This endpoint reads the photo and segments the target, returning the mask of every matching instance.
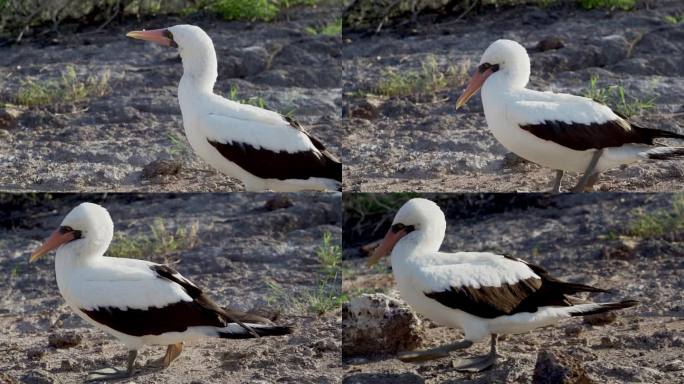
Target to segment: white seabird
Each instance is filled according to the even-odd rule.
[[[414,198],[405,203],[396,214],[391,227],[369,261],[369,265],[376,263],[383,256],[391,252],[392,269],[400,295],[416,312],[439,324],[449,327],[462,329],[465,335],[462,341],[424,351],[401,353],[398,358],[403,361],[414,362],[450,356],[449,351],[468,348],[476,342],[489,337],[491,341],[491,350],[487,355],[454,363],[455,368],[462,371],[477,372],[491,367],[497,361],[496,344],[497,335],[523,333],[541,327],[552,325],[570,317],[594,314],[630,307],[638,304],[634,300],[600,303],[581,303],[570,295],[580,292],[607,292],[602,289],[580,284],[568,283],[555,279],[542,268],[513,257],[486,252],[467,252],[447,253],[439,251],[445,235],[446,223],[443,212],[434,202],[420,198]]]
[[[665,160],[684,156],[684,147],[670,147],[654,144],[654,138],[671,138],[684,139],[684,135],[662,130],[641,127],[614,112],[608,107],[591,99],[567,94],[534,91],[526,88],[530,75],[530,60],[525,48],[515,41],[502,39],[494,42],[485,50],[477,69],[464,92],[457,101],[456,107],[460,109],[481,87],[484,113],[489,128],[498,141],[515,154],[530,161],[557,171],[553,187],[553,192],[559,192],[564,171],[584,173],[573,191],[581,192],[592,187],[601,172],[622,165],[648,159]]]
[[[210,299],[193,283],[168,266],[141,260],[103,256],[113,238],[113,223],[107,210],[97,204],[82,203],[71,211],[43,245],[30,256],[30,263],[56,248],[55,267],[58,288],[66,302],[76,314],[97,328],[113,336],[125,345],[128,350],[127,369],[109,368],[91,372],[87,380],[100,380],[126,377],[134,374],[134,363],[139,349],[144,345],[168,345],[167,352],[159,363],[165,368],[181,354],[183,342],[204,337],[215,337],[233,339],[284,335],[292,332],[289,327],[275,325],[267,319],[254,315],[220,307]]]
[[[128,32],[127,36],[179,48],[184,72],[178,87],[178,96],[186,136],[193,150],[205,161],[224,174],[240,179],[248,191],[259,191],[294,192],[302,190],[340,190],[342,166],[338,159],[328,151],[322,143],[303,129],[295,120],[272,111],[232,101],[215,94],[213,90],[217,77],[217,59],[212,40],[201,28],[191,25],[178,25],[164,29]]]

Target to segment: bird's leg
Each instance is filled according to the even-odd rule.
[[[167,368],[171,363],[173,361],[181,354],[183,348],[183,344],[181,341],[180,343],[174,344],[168,346],[167,351],[164,357],[163,356],[162,364],[163,368]]]
[[[480,372],[492,367],[497,361],[497,352],[496,348],[497,338],[497,334],[491,334],[491,345],[490,352],[486,355],[473,358],[460,359],[452,363],[454,368],[458,371],[467,372]]]
[[[183,348],[183,344],[182,342],[173,344],[168,345],[166,352],[164,356],[148,363],[149,366],[156,367],[167,368],[181,353]]]
[[[127,365],[127,370],[128,376],[131,376],[134,372],[134,365],[137,355],[137,350],[132,350],[128,352]]]
[[[595,151],[587,168],[585,172],[580,179],[577,184],[573,189],[573,192],[584,192],[591,177],[594,173],[597,164],[599,160],[603,153],[603,148]]]
[[[422,351],[401,352],[397,355],[398,359],[404,362],[420,362],[437,359],[445,357],[448,357],[450,352],[459,349],[465,349],[473,345],[472,341],[466,340],[462,340],[457,342],[448,344]]]
[[[563,178],[564,174],[564,170],[556,170],[556,175],[553,184],[552,188],[551,193],[560,193],[561,191],[561,182]]]
[[[94,381],[101,381],[114,380],[118,379],[127,378],[133,375],[134,371],[134,365],[137,355],[137,350],[132,350],[128,352],[127,369],[125,370],[113,367],[101,369],[96,371],[89,372],[89,373],[85,381],[87,382]]]
[[[586,193],[587,192],[590,192],[594,190],[593,188],[599,178],[601,173],[599,172],[594,172],[589,179],[585,188]]]

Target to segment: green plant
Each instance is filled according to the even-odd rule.
[[[108,69],[98,76],[94,75],[90,75],[84,80],[79,80],[74,65],[68,65],[58,81],[54,80],[48,80],[39,83],[31,80],[27,80],[23,81],[16,97],[16,102],[22,105],[29,106],[49,105],[59,103],[68,103],[79,102],[92,97],[99,97],[103,96],[109,92],[109,86],[110,72]]]
[[[652,212],[639,211],[634,218],[628,225],[623,234],[629,236],[643,238],[660,237],[670,233],[684,230],[684,195],[678,194],[673,196],[672,207],[669,211],[662,209]]]
[[[610,91],[610,87],[603,88],[599,88],[597,84],[598,82],[598,76],[592,75],[590,79],[589,87],[583,93],[584,97],[590,98],[598,102],[603,104],[607,104],[608,102]]]
[[[668,23],[674,25],[681,24],[679,23],[684,23],[684,13],[680,13],[682,14],[674,15],[668,15],[664,17],[664,20]]]
[[[602,8],[613,9],[618,9],[627,11],[633,9],[636,4],[636,0],[578,0],[578,2],[583,8],[588,9]]]
[[[644,111],[655,107],[655,97],[651,97],[645,100],[640,99],[626,95],[624,86],[620,85],[615,85],[602,88],[597,86],[598,76],[591,76],[589,86],[584,92],[583,95],[598,102],[608,105],[616,111],[627,117],[637,115]]]
[[[373,194],[351,194],[344,201],[345,213],[345,221],[350,219],[362,224],[371,224],[377,228],[381,227],[385,221],[392,219],[398,210],[404,203],[412,198],[420,196],[413,192],[401,192],[399,193]],[[372,218],[373,223],[366,223],[366,218]],[[379,221],[377,216],[383,216]]]
[[[197,245],[198,241],[198,223],[194,222],[187,228],[178,227],[174,233],[168,230],[162,218],[156,218],[149,227],[150,234],[141,234],[134,236],[119,233],[115,234],[113,241],[108,250],[107,254],[112,257],[141,258],[148,258],[151,256],[167,258],[171,253],[181,250],[190,249]]]
[[[279,11],[279,7],[271,0],[217,0],[210,5],[210,9],[219,14],[223,19],[228,20],[257,21],[271,21],[276,17]]]
[[[302,313],[306,312],[317,315],[321,315],[339,308],[343,302],[348,301],[347,295],[341,293],[339,288],[325,281],[318,281],[314,287],[293,292],[287,292],[277,283],[273,281],[267,281],[266,284],[270,292],[267,298],[267,305],[285,305],[290,308],[295,312]]]
[[[655,97],[652,97],[646,100],[643,100],[631,97],[629,102],[625,95],[624,87],[620,85],[616,88],[618,96],[618,103],[617,108],[619,112],[628,117],[640,114],[642,111],[654,108],[656,104],[654,103]]]
[[[320,35],[327,36],[341,36],[342,32],[342,19],[338,18],[330,22],[321,28],[320,29],[310,26],[305,28],[304,31],[308,34],[314,36]]]
[[[12,268],[10,272],[10,279],[13,279],[17,277],[21,268],[21,265],[19,264],[15,264]]]
[[[190,153],[187,143],[181,138],[175,134],[168,134],[167,138],[168,137],[172,144],[169,148],[169,154],[174,157],[187,153]]]
[[[281,0],[281,3],[284,9],[300,6],[313,6],[317,5],[323,1],[320,0]]]
[[[228,95],[229,99],[243,104],[247,104],[259,107],[259,108],[268,109],[267,104],[264,98],[260,96],[256,96],[247,98],[246,99],[242,99],[238,96],[239,92],[239,87],[236,85],[231,85]]]
[[[329,232],[325,232],[321,244],[316,252],[318,258],[324,269],[324,272],[330,275],[334,275],[340,271],[342,258],[342,252],[340,246],[333,243],[332,234]]]
[[[286,292],[276,281],[265,281],[270,292],[266,299],[269,305],[279,304],[284,305],[298,312],[307,312],[319,315],[332,311],[340,307],[341,303],[347,300],[347,295],[341,292],[341,282],[342,270],[341,266],[342,254],[340,246],[333,243],[331,232],[326,232],[316,252],[321,269],[313,287],[305,288],[295,292]]]
[[[443,71],[438,64],[435,56],[430,55],[421,63],[421,67],[419,71],[411,70],[403,72],[398,72],[394,70],[386,70],[378,84],[371,92],[379,95],[388,96],[413,96],[416,100],[420,100],[427,96],[433,99],[435,93],[448,87],[456,87],[464,84],[467,78],[467,71],[470,65],[469,60],[465,60],[458,65],[450,65]]]

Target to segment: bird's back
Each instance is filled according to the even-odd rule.
[[[506,102],[506,114],[513,122],[532,124],[541,123],[545,121],[561,121],[567,123],[591,124],[620,119],[610,108],[589,98],[563,93],[543,92],[527,89],[521,89],[513,92]]]
[[[108,257],[104,256],[78,266],[72,267],[68,275],[63,277],[64,287],[60,286],[60,290],[68,303],[72,306],[81,309],[89,309],[110,307],[122,309],[128,308],[135,309],[146,309],[152,306],[161,306],[180,301],[190,301],[191,299],[181,286],[167,280],[159,278],[152,268],[157,264],[143,260]]]

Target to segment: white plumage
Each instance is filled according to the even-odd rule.
[[[248,191],[270,190],[288,192],[303,190],[339,190],[341,182],[341,163],[317,140],[304,131],[297,123],[275,112],[249,105],[239,103],[214,94],[213,90],[217,75],[217,58],[212,41],[201,28],[190,25],[178,25],[162,30],[131,32],[127,36],[178,47],[183,63],[184,73],[179,84],[178,95],[185,133],[192,148],[201,158],[224,174],[240,179]]]
[[[132,374],[137,350],[144,345],[169,345],[162,364],[165,368],[180,354],[183,342],[203,337],[244,338],[287,334],[291,329],[273,325],[268,319],[219,307],[203,294],[200,288],[169,267],[143,260],[111,257],[104,256],[113,236],[113,223],[108,212],[100,206],[92,203],[83,203],[71,211],[63,220],[60,226],[32,256],[30,260],[34,261],[56,247],[55,267],[58,289],[71,309],[87,322],[116,338],[130,350],[127,371],[114,370],[96,371],[91,379],[109,379]]]
[[[492,337],[492,352],[487,356],[469,361],[458,369],[477,371],[491,366],[496,360],[495,335],[527,332],[537,328],[554,324],[565,318],[633,306],[637,302],[630,301],[603,303],[576,304],[569,295],[578,292],[606,292],[600,289],[579,284],[565,283],[550,277],[543,269],[512,257],[486,252],[467,252],[447,253],[438,251],[445,237],[446,221],[441,209],[434,202],[424,199],[416,198],[409,201],[397,212],[391,228],[369,262],[374,263],[387,253],[391,252],[392,271],[401,297],[417,312],[437,323],[449,327],[462,329],[465,335],[462,343],[421,352],[404,354],[399,358],[405,361],[416,361],[448,355],[449,350],[469,347],[472,343],[488,337]]]
[[[491,44],[483,54],[477,71],[463,94],[457,102],[457,108],[463,105],[481,88],[484,113],[489,128],[495,137],[508,149],[519,156],[538,164],[561,172],[566,171],[584,173],[586,177],[575,187],[576,192],[591,187],[596,181],[600,172],[622,165],[648,159],[669,159],[684,155],[684,148],[659,146],[652,141],[656,138],[665,137],[684,139],[684,136],[671,132],[639,127],[615,113],[608,107],[588,98],[566,94],[531,90],[526,88],[530,74],[530,60],[525,48],[516,42],[502,39]],[[559,192],[562,173],[558,173],[554,190]]]

